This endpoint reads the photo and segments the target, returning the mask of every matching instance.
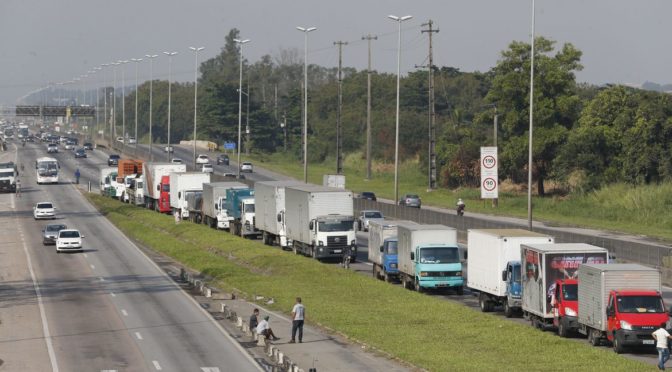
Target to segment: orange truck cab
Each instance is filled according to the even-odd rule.
[[[557,331],[559,336],[566,337],[577,331],[579,327],[578,322],[578,281],[575,279],[560,279],[555,281],[555,287],[551,304],[553,311],[553,324]]]

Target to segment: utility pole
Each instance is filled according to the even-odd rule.
[[[337,118],[336,139],[337,165],[336,174],[343,174],[342,148],[342,125],[341,121],[342,113],[342,46],[349,44],[346,42],[338,41],[333,44],[337,45],[339,50],[338,73],[338,97]]]
[[[246,155],[249,156],[250,152],[250,128],[249,124],[250,108],[250,100],[251,96],[249,78],[249,72],[247,75],[247,99],[246,120],[246,142],[245,147]]]
[[[281,124],[281,125],[283,129],[283,134],[284,152],[287,152],[287,125],[286,112],[283,112],[283,121]]]
[[[371,40],[377,40],[377,36],[372,36],[370,33],[366,36],[362,37],[362,40],[368,40],[368,58],[367,81],[367,113],[366,136],[366,156],[367,162],[366,177],[367,181],[371,179]]]
[[[436,140],[436,130],[435,123],[436,115],[435,111],[434,80],[433,49],[432,39],[433,33],[438,33],[440,29],[433,29],[433,21],[431,20],[421,25],[428,28],[421,30],[421,33],[428,33],[429,41],[428,68],[429,122],[428,171],[428,191],[436,189],[437,172],[436,165],[436,152],[435,148]]]

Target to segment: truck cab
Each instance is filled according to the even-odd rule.
[[[421,291],[425,289],[437,289],[453,287],[457,289],[458,294],[463,294],[464,279],[462,275],[462,265],[458,246],[453,246],[438,244],[428,244],[416,246],[410,257],[414,264],[416,276],[415,281],[416,290]]]
[[[389,282],[389,279],[398,277],[399,272],[398,267],[398,239],[395,237],[385,239],[382,246],[380,247],[380,251],[382,255],[383,271],[384,278]]]
[[[232,234],[243,237],[260,235],[260,231],[256,229],[254,222],[255,214],[255,207],[254,190],[249,188],[243,189],[230,189],[226,191],[225,211],[229,220],[229,229]]]
[[[354,229],[354,216],[332,215],[320,216],[310,221],[309,226],[311,234],[311,239],[314,248],[312,250],[314,258],[340,258],[345,250],[350,249],[350,254],[351,262],[355,262],[357,255],[357,248],[356,237]]]
[[[224,205],[225,205],[226,197],[218,197],[216,203],[214,207],[217,212],[216,213],[217,225],[217,229],[229,229],[230,225],[230,220],[228,214]]]
[[[607,322],[607,339],[611,342],[616,353],[624,353],[625,347],[646,345],[655,346],[655,340],[651,337],[651,333],[669,321],[669,315],[666,309],[660,292],[649,290],[612,290],[609,294],[606,310]]]
[[[506,301],[504,304],[504,310],[505,316],[510,317],[512,316],[514,311],[519,311],[522,306],[522,295],[521,276],[522,274],[520,261],[511,261],[506,264],[506,269],[502,274],[502,278],[506,284]]]
[[[157,191],[159,192],[159,196],[158,205],[155,206],[155,209],[162,213],[168,213],[171,211],[170,200],[170,179],[169,175],[165,175],[161,177],[161,182],[157,186]]]
[[[17,168],[13,162],[9,162],[7,163],[0,163],[0,190],[8,192],[16,192],[16,181],[19,174]]]
[[[579,329],[578,318],[578,281],[575,279],[557,279],[555,283],[552,295],[551,305],[554,317],[553,320],[553,326],[557,328],[558,334],[562,337],[567,337],[570,332],[575,332]]]

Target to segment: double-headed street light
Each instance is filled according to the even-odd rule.
[[[307,94],[308,87],[307,70],[307,60],[308,38],[308,33],[318,29],[315,27],[309,27],[307,28],[298,26],[295,28],[304,33],[304,109],[303,148],[304,172],[304,183],[308,183],[308,147],[307,126],[308,128],[307,119],[308,115],[307,108],[307,101],[308,103]]]
[[[168,67],[169,72],[168,77],[168,103],[167,138],[167,144],[168,148],[167,157],[168,157],[167,161],[170,162],[171,154],[170,150],[171,148],[171,94],[172,88],[171,90],[172,57],[179,52],[162,52],[168,56]]]
[[[126,141],[127,135],[126,137],[125,122],[125,64],[129,63],[129,61],[127,60],[122,60],[118,61],[122,66],[122,101],[122,143],[124,147],[126,145]]]
[[[135,62],[135,115],[134,119],[135,123],[134,137],[135,141],[134,152],[137,157],[138,135],[138,93],[139,95],[138,86],[138,64],[144,60],[140,58],[132,58],[130,61]]]
[[[402,22],[411,19],[411,15],[400,17],[392,15],[387,16],[398,23],[398,56],[396,93],[396,113],[395,136],[395,164],[394,185],[395,203],[399,201],[398,184],[399,151],[399,124],[400,116],[399,112],[400,102],[400,71],[401,49],[401,26]]]
[[[242,39],[233,39],[239,46],[240,61],[239,68],[239,87],[238,92],[239,92],[238,133],[237,156],[238,171],[237,173],[239,179],[240,177],[241,169],[240,165],[241,145],[242,106],[242,85],[243,53],[243,44],[250,42],[249,39],[240,40]]]
[[[152,132],[152,114],[153,92],[153,59],[159,56],[157,55],[151,55],[149,54],[144,56],[149,59],[150,65],[150,88],[149,111],[149,155],[150,161],[153,161],[153,156],[152,145],[153,141]]]
[[[195,82],[194,93],[194,122],[193,145],[193,163],[194,171],[196,168],[196,151],[197,129],[197,103],[198,69],[198,52],[206,48],[204,47],[189,47],[190,50],[194,52],[195,56],[195,77],[194,84]]]

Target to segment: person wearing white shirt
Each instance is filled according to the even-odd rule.
[[[268,320],[269,320],[269,316],[265,316],[263,320],[257,325],[256,330],[257,334],[265,336],[266,340],[271,338],[274,340],[278,340],[279,338],[275,336],[271,328],[270,327]]]
[[[658,329],[652,333],[653,338],[657,341],[656,347],[658,352],[658,366],[659,370],[665,370],[665,363],[670,359],[670,355],[668,347],[668,339],[672,339],[672,337],[665,328],[667,323],[662,323],[659,329]]]
[[[303,328],[305,317],[305,308],[300,297],[296,297],[296,303],[293,308],[291,313],[292,317],[292,334],[291,339],[288,343],[295,343],[295,337],[298,330],[298,337],[299,343],[302,343],[303,333]]]

